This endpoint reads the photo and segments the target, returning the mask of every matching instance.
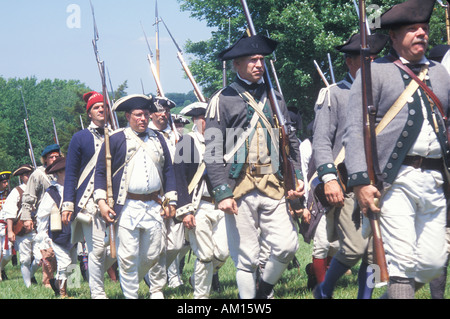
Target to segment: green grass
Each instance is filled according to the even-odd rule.
[[[274,294],[275,299],[313,299],[312,292],[307,289],[307,278],[304,267],[311,262],[312,245],[306,244],[300,235],[299,239],[300,247],[296,255],[300,264],[299,268],[290,268],[286,270],[279,282],[275,287]],[[41,285],[42,275],[41,269],[35,274],[38,284],[26,289],[23,282],[19,266],[14,266],[10,262],[6,267],[6,272],[9,279],[0,283],[0,299],[58,299],[51,289],[45,288]],[[239,296],[235,281],[235,269],[230,257],[219,272],[220,281],[222,289],[221,293],[211,292],[211,299],[235,299]],[[166,299],[193,299],[193,292],[188,280],[193,271],[195,257],[192,253],[189,262],[187,254],[182,277],[184,285],[177,288],[165,288],[164,292]],[[352,269],[352,275],[346,275],[340,279],[334,293],[333,299],[355,299],[357,295],[357,279],[358,265]],[[105,288],[109,299],[124,299],[118,282],[112,282],[106,273],[105,276]],[[79,288],[68,288],[69,297],[73,299],[90,299],[88,282],[82,281]],[[140,299],[150,298],[148,288],[142,280],[138,294]],[[416,294],[416,299],[430,299],[429,287],[427,285]],[[377,300],[385,291],[385,287],[374,290],[373,298]],[[450,298],[450,285],[447,283],[445,297]]]

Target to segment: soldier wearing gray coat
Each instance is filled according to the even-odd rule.
[[[315,107],[316,116],[314,124],[313,156],[317,169],[318,178],[324,183],[324,194],[330,208],[326,216],[326,227],[330,229],[329,233],[330,241],[337,237],[339,241],[339,250],[333,257],[327,271],[326,256],[313,256],[313,268],[320,284],[314,292],[315,298],[331,298],[337,280],[363,258],[358,275],[359,290],[357,299],[371,299],[372,289],[367,285],[368,277],[372,275],[367,269],[368,265],[372,263],[372,257],[371,241],[362,237],[360,218],[360,211],[356,203],[353,192],[344,192],[342,185],[346,181],[340,181],[337,167],[343,160],[337,158],[343,150],[342,138],[344,133],[348,101],[353,80],[361,64],[360,51],[360,34],[355,34],[343,45],[336,47],[339,52],[344,53],[346,62],[349,72],[343,80],[321,91]],[[374,58],[386,45],[389,36],[379,34],[372,34],[368,39],[371,54]],[[326,271],[325,278],[319,281]],[[346,156],[353,156],[349,152]]]
[[[212,97],[207,109],[205,138],[206,144],[205,158],[206,169],[212,185],[212,192],[218,208],[225,212],[225,216],[230,254],[237,268],[236,277],[239,295],[242,299],[267,298],[294,256],[298,246],[298,236],[286,204],[285,192],[279,180],[279,164],[278,157],[279,147],[276,142],[278,135],[274,129],[274,121],[263,80],[263,75],[265,71],[264,56],[272,53],[276,46],[276,42],[265,37],[256,35],[248,38],[242,38],[234,45],[219,55],[224,61],[232,59],[234,68],[238,72],[235,81]],[[299,187],[287,194],[290,199],[298,198],[304,195],[298,140],[293,131],[290,136],[290,150],[299,179]],[[267,242],[272,250],[257,288],[255,283],[261,248],[261,241]],[[282,111],[288,120],[288,111],[282,98],[278,95]]]
[[[390,279],[387,294],[387,298],[413,298],[416,290],[441,274],[447,255],[445,237],[446,213],[446,202],[443,185],[447,181],[449,152],[443,116],[448,116],[450,77],[443,66],[424,58],[428,42],[429,22],[435,1],[409,0],[391,8],[381,16],[381,27],[389,30],[392,49],[390,55],[372,63],[372,84],[374,105],[377,109],[377,125],[409,84],[414,81],[409,75],[394,64],[392,60],[399,59],[404,65],[417,72],[429,69],[424,81],[442,103],[444,115],[441,113],[424,89],[418,87],[411,96],[406,97],[406,103],[402,103],[400,111],[376,137],[380,176],[384,186],[381,190],[370,184],[364,150],[363,136],[361,76],[356,77],[351,93],[344,143],[346,152],[353,155],[346,157],[345,162],[348,172],[348,186],[353,187],[362,211],[366,213],[368,209],[376,213],[380,213],[380,221]],[[380,209],[374,203],[374,198],[380,198]]]

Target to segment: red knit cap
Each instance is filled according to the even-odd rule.
[[[87,113],[91,107],[95,104],[101,102],[103,102],[103,95],[95,91],[90,91],[92,92],[85,93],[83,96],[84,101],[87,103],[86,108]]]

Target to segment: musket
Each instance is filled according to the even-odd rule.
[[[160,20],[159,18],[158,9],[157,0],[155,2],[155,23],[154,23],[156,35],[155,37],[156,49],[156,74],[159,80],[160,76],[160,57],[159,38],[159,24]]]
[[[80,122],[82,130],[84,130],[84,126],[81,114],[79,117],[80,118]]]
[[[366,21],[365,0],[359,0],[359,8],[361,43],[361,67],[360,71],[362,80],[362,96],[363,118],[364,142],[365,155],[370,182],[381,191],[382,187],[382,180],[379,167],[376,139],[375,124],[377,110],[373,102],[371,74],[371,56],[367,41],[368,31]],[[379,268],[379,282],[374,283],[377,287],[389,283],[389,277],[387,268],[385,252],[382,239],[379,218],[379,213],[375,213],[368,209],[367,216],[369,219],[373,235],[374,259]],[[375,203],[378,204],[378,198]]]
[[[206,102],[206,100],[202,93],[191,72],[187,64],[184,59],[182,51],[180,47],[172,35],[166,24],[162,18],[161,19],[168,33],[171,38],[177,49],[177,56],[185,72],[188,77],[194,88],[194,91],[196,95],[198,100],[201,102]]]
[[[282,96],[284,96],[283,95],[276,70],[274,63],[275,61],[276,63],[276,58],[275,51],[272,53],[273,59],[270,59],[270,62],[273,76],[274,76],[275,81],[277,85],[278,90]],[[267,30],[266,29],[267,35],[269,38],[269,34]]]
[[[150,46],[144,29],[141,22],[141,25],[147,45],[148,49],[149,49],[149,53],[147,56],[148,62],[149,60],[150,69],[152,73],[157,87],[158,95],[162,97],[165,97],[160,80],[159,75],[156,69],[152,59],[153,55],[153,53]],[[177,131],[171,115],[169,115],[169,124],[173,131],[175,136],[175,143],[177,143],[179,139]]]
[[[289,155],[289,141],[288,137],[289,129],[286,119],[283,114],[279,105],[277,99],[273,85],[267,70],[266,62],[264,60],[264,79],[267,89],[270,103],[275,119],[276,126],[279,128],[280,134],[280,151],[283,179],[282,181],[286,196],[289,190],[296,190],[297,186],[297,180],[292,159]],[[247,5],[246,0],[240,0],[247,20],[248,26],[251,36],[256,36],[256,31]],[[296,210],[302,207],[293,207],[294,202],[290,202],[292,208]]]
[[[313,61],[316,68],[325,85],[327,86],[325,87],[329,87],[330,86],[329,83],[321,69],[316,60]]]
[[[115,101],[115,95],[111,79],[111,78],[108,67],[106,69],[108,76],[109,83],[112,96],[112,101],[110,100],[109,95],[107,96],[109,105],[113,105]],[[116,127],[119,128],[119,121],[116,112],[113,112],[114,119],[116,124]]]
[[[333,66],[332,63],[330,54],[328,53],[327,55],[328,59],[330,72],[333,85],[335,83],[336,83],[335,79]]]
[[[157,69],[153,61],[153,53],[149,44],[147,36],[143,27],[142,23],[141,21],[141,26],[143,31],[146,42],[149,52],[147,55],[147,59],[149,63],[150,69],[156,84],[158,95],[163,97],[165,96],[162,87]]]
[[[55,122],[53,116],[52,118],[52,122],[54,131],[54,135],[56,144],[58,144],[59,146],[59,141],[56,128]]]
[[[34,168],[38,168],[37,167],[34,155],[33,148],[32,146],[30,137],[27,124],[27,120],[25,118],[24,121],[24,125],[26,133],[29,146],[29,155],[31,160],[34,167]]]
[[[113,122],[113,117],[109,117],[110,106],[108,104],[108,95],[106,83],[105,69],[105,65],[104,61],[100,60],[97,47],[97,42],[99,39],[98,32],[95,20],[94,10],[91,2],[92,13],[94,20],[94,36],[93,43],[94,51],[99,70],[102,83],[102,89],[104,108],[105,115],[104,136],[105,153],[106,169],[106,181],[107,187],[106,191],[107,195],[107,202],[108,206],[112,209],[114,207],[114,203],[112,185],[111,158],[109,135],[109,130],[108,123],[107,119],[110,118]],[[110,253],[112,258],[116,258],[116,240],[115,227],[114,222],[108,226],[109,230],[110,249]]]
[[[446,20],[446,26],[447,40],[447,44],[450,45],[450,2],[448,1],[447,0],[447,4],[442,4],[444,3],[440,0],[437,0],[441,7],[445,8]]]
[[[222,60],[222,73],[223,83],[223,87],[226,87],[227,85],[227,63],[225,59],[223,62]],[[228,46],[232,45],[231,44],[231,20],[232,19],[228,18],[228,36],[229,34]]]
[[[100,59],[97,43],[99,39],[99,35],[98,30],[96,23],[94,10],[91,0],[90,2],[92,15],[93,19],[94,29],[94,37],[92,41],[94,52],[98,67],[99,67],[99,72],[102,79],[106,76],[105,75],[104,61]],[[107,107],[109,112],[104,112],[109,116],[105,118],[107,119],[105,123],[109,121],[107,120],[109,119],[112,129],[115,130],[118,128],[118,122],[116,121],[116,117],[114,116],[111,108],[111,104],[108,104],[103,107],[107,110]],[[109,100],[109,96],[107,90],[106,91],[106,97],[104,94],[104,97],[105,101],[110,102]]]
[[[28,119],[28,114],[24,98],[22,90],[22,87],[20,90],[24,108],[25,109],[26,117],[24,120],[24,126],[27,137],[29,148],[28,150],[31,161],[35,169],[37,168],[37,166],[32,145],[30,136],[27,123]]]

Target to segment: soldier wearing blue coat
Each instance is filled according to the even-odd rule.
[[[447,253],[445,236],[446,216],[446,200],[444,190],[444,184],[448,183],[448,161],[449,151],[445,125],[443,118],[449,116],[450,77],[443,66],[425,58],[428,43],[429,21],[435,4],[434,0],[409,0],[392,7],[381,16],[381,27],[389,30],[392,50],[389,55],[373,62],[371,66],[372,76],[373,103],[377,109],[376,124],[378,128],[391,107],[409,85],[417,83],[401,66],[409,68],[421,78],[440,101],[442,112],[426,90],[420,87],[413,89],[400,105],[400,110],[396,116],[389,118],[386,126],[376,136],[379,176],[383,183],[383,187],[380,192],[368,179],[368,170],[364,153],[361,78],[359,73],[352,87],[347,116],[347,124],[343,139],[346,153],[353,155],[345,158],[345,164],[348,170],[348,186],[353,188],[363,213],[369,209],[375,213],[380,213],[380,222],[390,279],[387,294],[387,298],[398,299],[414,298],[415,291],[442,273],[446,261]],[[374,198],[380,198],[380,209],[374,203]],[[400,61],[400,67],[394,64],[395,60]]]
[[[65,225],[71,224],[71,243],[86,242],[88,254],[89,284],[92,299],[107,298],[104,288],[104,273],[115,261],[107,252],[105,241],[106,224],[98,211],[98,207],[93,200],[95,167],[98,155],[104,139],[105,112],[103,95],[92,90],[82,96],[86,103],[86,112],[91,121],[89,127],[74,134],[69,145],[67,157],[62,210],[62,220]]]
[[[98,157],[94,183],[94,200],[98,205],[103,218],[109,224],[114,222],[117,238],[116,243],[121,287],[126,298],[133,299],[138,298],[139,283],[144,277],[152,266],[156,263],[161,252],[163,218],[174,218],[177,199],[175,175],[169,150],[163,136],[159,133],[148,128],[150,113],[155,108],[152,97],[148,97],[144,95],[130,95],[118,100],[112,108],[116,111],[124,111],[129,124],[127,128],[115,131],[110,137],[110,143],[112,186],[114,206],[110,208],[107,203],[107,165],[105,157],[105,143],[102,147]]]

